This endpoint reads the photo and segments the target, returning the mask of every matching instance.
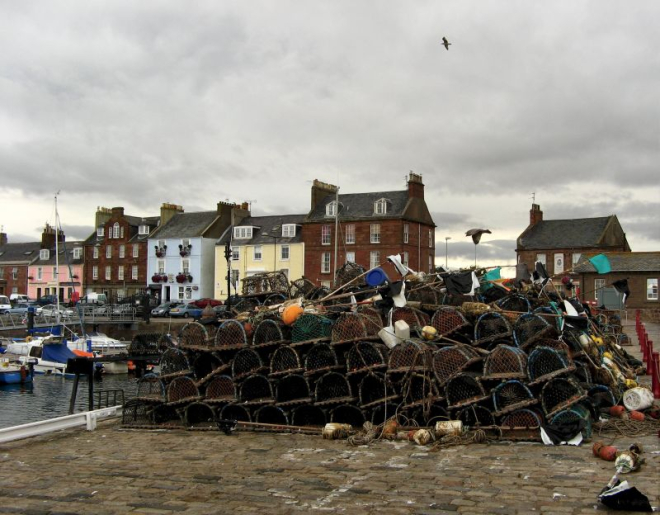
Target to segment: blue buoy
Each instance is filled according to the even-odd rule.
[[[389,281],[389,279],[385,272],[380,268],[375,268],[367,273],[365,279],[367,284],[372,287],[376,287],[381,285]]]

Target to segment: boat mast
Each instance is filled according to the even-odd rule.
[[[56,301],[56,322],[59,327],[60,324],[60,312],[59,293],[60,289],[59,278],[59,225],[60,225],[58,212],[57,205],[57,196],[60,192],[59,189],[54,198],[55,210],[55,258],[56,264],[55,271],[56,293],[55,291]]]
[[[338,235],[339,213],[339,202],[338,198],[339,186],[336,187],[335,208],[335,230],[334,253],[334,265],[333,284],[336,288],[337,272],[338,248]]]

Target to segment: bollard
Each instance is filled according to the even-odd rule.
[[[645,352],[643,356],[643,361],[646,363],[647,367],[647,374],[650,367],[651,369],[652,364],[653,342],[650,340],[646,340]]]
[[[652,391],[655,399],[660,399],[660,354],[657,352],[653,352],[652,355],[651,371],[652,387]]]
[[[643,331],[639,339],[640,343],[640,349],[642,356],[643,360],[645,358],[646,354],[646,339]]]

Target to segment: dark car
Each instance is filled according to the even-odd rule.
[[[40,306],[44,306],[50,304],[57,304],[58,298],[54,295],[45,295],[36,300],[36,304]]]
[[[182,303],[176,302],[165,302],[151,310],[151,317],[165,317],[169,316],[171,309],[180,305]]]
[[[192,304],[181,304],[181,305],[171,308],[169,313],[170,317],[179,318],[179,317],[188,318],[193,318],[197,319],[201,317],[203,309],[197,307]]]

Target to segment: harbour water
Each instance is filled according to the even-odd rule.
[[[60,376],[36,374],[32,383],[0,386],[0,428],[4,428],[27,423],[68,415],[71,396],[73,390],[74,380]],[[101,378],[94,380],[93,391],[122,389],[126,400],[134,396],[137,389],[137,380],[133,375],[123,374],[105,375]],[[88,407],[88,383],[86,378],[80,377],[75,407],[75,412],[86,411]]]

